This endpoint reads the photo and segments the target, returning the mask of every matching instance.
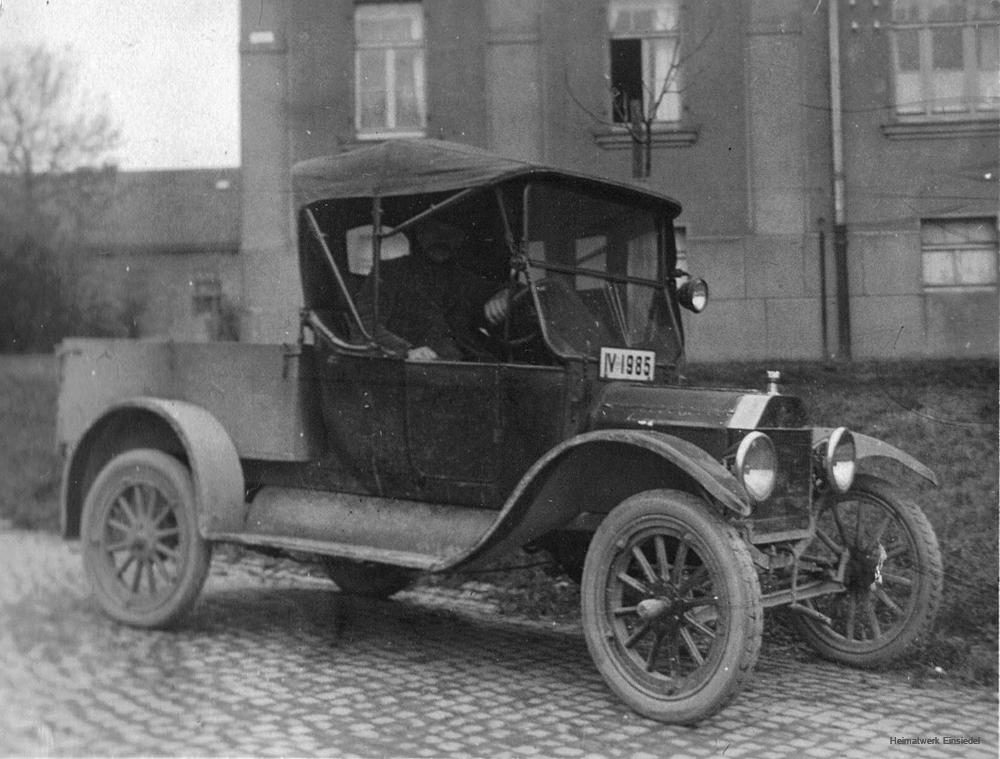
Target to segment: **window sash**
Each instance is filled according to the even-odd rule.
[[[976,40],[975,63],[977,68],[978,88],[981,100],[976,106],[982,110],[996,110],[1000,101],[1000,25],[981,25],[976,28]]]
[[[362,4],[355,7],[355,40],[358,47],[379,47],[422,46],[424,38],[424,20],[420,3],[388,3],[384,4]]]
[[[896,25],[985,20],[1000,20],[1000,9],[993,0],[893,0],[892,23]]]
[[[613,0],[608,6],[608,26],[611,39],[638,39],[641,45],[640,55],[643,113],[648,114],[653,105],[659,100],[653,120],[662,123],[679,122],[681,118],[681,72],[679,64],[680,42],[680,0]]]
[[[893,9],[894,24],[891,36],[895,91],[895,111],[900,116],[953,117],[1000,110],[1000,68],[997,61],[996,47],[1000,25],[994,21],[999,17],[991,6],[984,10],[981,3],[950,0],[896,0]]]
[[[995,251],[980,249],[968,249],[955,251],[923,251],[923,280],[925,288],[995,286],[997,282],[997,264]]]
[[[612,38],[627,38],[646,37],[666,33],[677,33],[680,26],[680,0],[612,0],[608,6],[608,27]]]
[[[991,219],[975,219],[947,221],[926,220],[921,224],[922,276],[924,288],[928,290],[939,288],[995,288],[998,277],[998,249],[996,220]]]
[[[673,36],[663,39],[643,40],[643,81],[653,83],[651,95],[652,101],[648,107],[652,107],[663,94],[657,107],[654,120],[661,122],[676,122],[680,120],[681,113],[680,94],[679,37]]]
[[[385,136],[390,135],[422,136],[426,126],[426,100],[424,54],[424,22],[420,3],[358,5],[355,10],[355,125],[359,135]]]

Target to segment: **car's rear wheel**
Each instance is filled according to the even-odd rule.
[[[641,493],[624,501],[604,519],[594,536],[584,566],[581,600],[585,637],[596,666],[611,689],[639,714],[664,722],[686,724],[699,721],[718,711],[736,694],[751,674],[760,648],[763,617],[759,585],[749,552],[737,533],[702,500],[681,491],[658,490]]]
[[[194,492],[189,472],[178,460],[158,450],[134,449],[116,456],[99,473],[85,500],[82,519],[82,550],[85,570],[99,605],[114,619],[138,627],[166,627],[181,618],[193,604],[203,585],[210,564],[211,546],[198,533]]]
[[[363,562],[327,557],[322,562],[324,570],[342,593],[372,598],[387,598],[409,586],[414,580],[413,573],[403,568],[372,562]]]
[[[823,657],[854,666],[875,666],[898,658],[917,637],[928,629],[941,602],[943,579],[941,554],[932,527],[917,505],[897,496],[889,482],[862,474],[846,494],[828,494],[817,507],[817,538],[803,557],[836,568],[846,551],[845,592],[803,601],[804,605],[826,618],[803,613],[793,616],[804,639]]]

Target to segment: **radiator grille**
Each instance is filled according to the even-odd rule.
[[[784,532],[806,530],[809,525],[811,478],[811,431],[807,429],[760,429],[774,442],[778,463],[777,478],[773,494],[765,501],[756,505],[749,521],[752,540],[756,542],[767,542],[768,538]],[[750,430],[735,431],[731,444],[735,447]]]

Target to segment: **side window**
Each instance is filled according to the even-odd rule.
[[[574,241],[575,259],[575,265],[580,268],[597,270],[602,272],[607,271],[607,238],[604,234],[579,238]],[[601,289],[604,285],[604,279],[583,275],[575,275],[575,289],[579,291]]]
[[[899,116],[926,119],[975,116],[995,118],[1000,102],[1000,5],[990,0],[894,0],[891,35],[895,82],[895,111]]]
[[[355,6],[355,124],[359,138],[411,137],[424,135],[426,124],[426,109],[424,47],[424,17],[421,2],[402,3],[366,3]]]
[[[614,121],[620,123],[631,121],[632,107],[638,107],[644,115],[653,115],[656,122],[679,122],[681,117],[680,0],[611,0],[608,7],[608,19],[610,39],[610,63],[609,68],[612,91],[612,109]]]
[[[362,225],[348,230],[345,237],[348,269],[350,274],[366,276],[371,272],[373,263],[373,225]],[[399,234],[382,239],[380,254],[381,261],[404,257],[410,254],[409,242],[405,235]],[[383,233],[391,233],[393,228],[383,227]]]

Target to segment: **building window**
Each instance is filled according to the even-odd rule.
[[[618,123],[631,122],[633,103],[640,109],[640,119],[651,117],[657,122],[679,122],[681,115],[680,40],[680,0],[611,0],[608,9],[608,19],[610,34],[610,74],[613,120]]]
[[[998,236],[996,219],[991,218],[975,219],[930,219],[921,221],[921,245],[923,261],[923,281],[925,292],[952,290],[996,290],[997,280]]]
[[[356,5],[354,18],[356,47],[355,58],[356,127],[359,137],[376,138],[399,136],[423,136],[426,123],[424,52],[424,19],[421,3],[379,3]]]
[[[221,309],[222,301],[222,283],[219,274],[213,271],[200,271],[195,273],[191,281],[193,292],[193,309],[195,315],[218,313]]]
[[[893,4],[892,26],[892,43],[895,74],[895,111],[900,116],[922,118],[995,117],[1000,104],[1000,4],[992,0],[895,0]]]

